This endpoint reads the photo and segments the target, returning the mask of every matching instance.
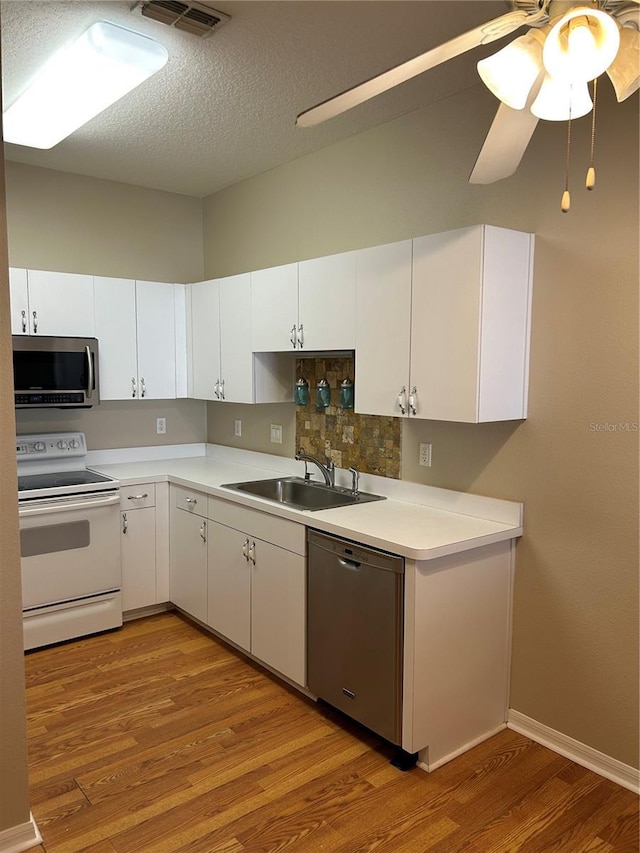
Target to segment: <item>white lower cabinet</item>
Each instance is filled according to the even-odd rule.
[[[306,687],[306,528],[299,524],[178,486],[171,486],[170,566],[170,600],[180,609],[208,626],[218,634],[296,684]]]
[[[246,534],[210,520],[209,527],[208,579],[208,611],[207,624],[222,635],[246,651],[251,652],[251,569],[248,557],[250,541]]]
[[[306,686],[306,538],[304,526],[215,498],[209,498],[208,609],[207,625],[248,652],[257,659],[301,686]]]
[[[207,496],[201,493],[175,486],[172,490],[170,517],[171,530],[170,539],[170,600],[179,608],[204,623],[207,621],[207,554],[208,522],[204,515],[207,505]]]
[[[130,611],[158,603],[156,576],[156,534],[155,483],[122,486],[120,490],[121,518],[122,603],[123,611]]]

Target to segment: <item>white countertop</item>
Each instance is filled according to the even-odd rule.
[[[361,475],[360,490],[388,495],[386,500],[319,511],[301,511],[253,496],[221,488],[223,483],[234,483],[302,473],[301,464],[285,458],[209,445],[205,455],[137,461],[131,451],[121,454],[127,461],[110,461],[119,459],[117,451],[89,453],[88,466],[117,479],[124,485],[138,483],[168,481],[330,533],[417,560],[427,560],[518,537],[522,534],[522,504],[504,501],[376,477]],[[338,482],[346,475],[339,472]]]

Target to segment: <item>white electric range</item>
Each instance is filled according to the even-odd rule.
[[[117,627],[122,624],[119,506],[119,481],[86,468],[87,448],[84,433],[65,432],[19,436],[16,441],[23,601],[24,647],[30,649]]]

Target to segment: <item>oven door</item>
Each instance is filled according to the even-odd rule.
[[[121,589],[121,575],[119,517],[119,496],[117,490],[91,495],[37,500],[21,504],[19,509],[23,592],[23,610],[82,598],[104,592]]]

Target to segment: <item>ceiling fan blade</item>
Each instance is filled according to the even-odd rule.
[[[494,41],[512,32],[523,25],[536,23],[546,17],[546,13],[541,11],[530,14],[520,10],[515,10],[497,18],[430,50],[425,53],[370,79],[299,114],[295,124],[300,127],[310,127],[330,119],[428,70],[474,48]]]
[[[515,110],[501,103],[468,181],[475,184],[488,184],[510,176],[516,171],[538,123],[538,118],[531,113],[529,109]]]

